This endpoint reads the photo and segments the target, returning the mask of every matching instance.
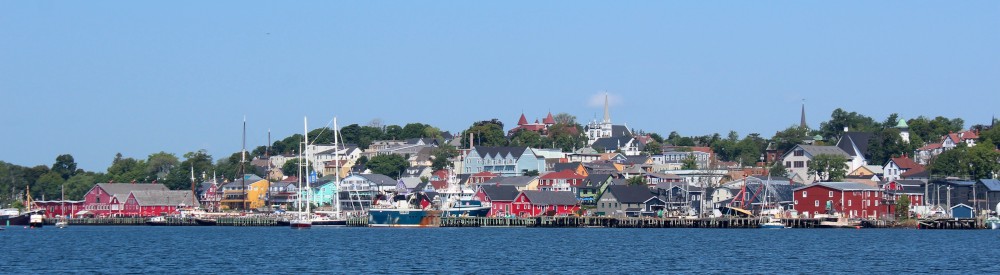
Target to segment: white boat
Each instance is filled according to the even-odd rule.
[[[307,118],[304,118],[304,146],[301,146],[305,149],[304,154],[302,154],[303,150],[300,150],[300,160],[305,159],[305,161],[299,161],[300,169],[304,169],[304,173],[300,173],[298,179],[299,186],[298,189],[300,193],[296,196],[297,198],[299,209],[299,213],[295,218],[290,221],[290,228],[295,229],[307,229],[312,227],[311,206],[311,199],[306,199],[306,211],[301,213],[302,195],[302,187],[303,177],[307,177],[305,185],[305,195],[311,195],[310,184],[311,177],[309,173],[308,126]]]
[[[58,228],[64,228],[68,227],[68,221],[64,215],[64,213],[60,213],[60,217],[58,221],[54,225]],[[62,196],[61,201],[60,211],[65,211],[65,201],[64,184],[61,189],[61,194]]]
[[[995,230],[1000,229],[1000,217],[994,216],[990,216],[985,222],[987,225],[991,230]],[[1000,204],[999,202],[996,206],[997,214],[998,215],[1000,215]]]
[[[767,222],[765,222],[759,225],[760,228],[765,229],[783,229],[787,228],[783,222],[778,218],[773,217],[769,217]]]

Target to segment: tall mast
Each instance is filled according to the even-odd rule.
[[[267,183],[267,190],[265,193],[265,206],[268,206],[270,209],[270,192],[271,184],[270,180],[271,170],[271,162],[269,154],[271,143],[271,132],[268,128],[268,142],[266,146],[265,153],[265,157],[268,164],[267,169],[267,173],[266,171],[265,176]]]
[[[193,167],[193,163],[192,161],[190,173],[191,179],[191,187],[192,195],[193,197],[196,202],[199,201],[197,196],[196,189],[196,180],[194,174]],[[193,204],[192,207],[195,207]]]
[[[309,151],[308,127],[307,124],[307,117],[304,117],[304,146],[305,154],[304,171],[307,178],[306,185],[307,194],[309,197],[306,202],[306,215],[311,211],[311,182],[309,170],[309,158],[310,160]]]
[[[340,156],[339,151],[340,147],[339,142],[339,129],[337,123],[337,118],[334,116],[333,123],[335,155],[335,169],[334,194],[334,201],[336,214],[340,215],[341,208],[339,199],[340,185],[340,169],[341,171],[340,162]]]
[[[246,138],[245,140],[246,132],[246,119],[244,115],[243,124],[242,142],[241,153],[241,159],[239,171],[237,176],[239,176],[242,184],[243,193],[243,210],[244,212],[248,211],[248,202],[249,202],[247,186],[246,187],[245,169],[244,165],[246,156],[245,155],[246,151],[245,148]]]

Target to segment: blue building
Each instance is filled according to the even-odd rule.
[[[535,153],[531,148],[525,147],[479,147],[473,148],[463,161],[463,174],[472,174],[487,171],[498,174],[503,177],[512,176],[521,176],[527,171],[537,171],[540,173],[545,171],[545,161],[544,157]]]
[[[952,216],[953,218],[968,219],[974,218],[973,208],[970,206],[963,204],[960,204],[956,205],[951,208]]]

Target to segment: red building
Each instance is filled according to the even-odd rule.
[[[904,196],[907,196],[910,202],[910,209],[918,205],[923,205],[924,199],[925,186],[923,182],[918,180],[896,180],[883,184],[882,187],[887,195],[886,202],[895,205],[895,202]]]
[[[577,174],[572,170],[561,170],[563,171],[547,173],[539,178],[538,189],[546,191],[575,191],[583,182],[586,178],[585,176]]]
[[[478,173],[470,175],[468,183],[471,184],[480,184],[485,182],[491,179],[498,177],[500,175],[487,171],[483,171]]]
[[[512,204],[511,213],[517,216],[537,216],[544,215],[548,216],[557,215],[572,215],[580,210],[580,206],[573,192],[542,191],[532,190],[524,190],[515,199]]]
[[[839,213],[848,218],[876,218],[886,215],[892,215],[894,210],[893,205],[884,203],[885,197],[882,189],[859,183],[847,182],[823,182],[793,189],[794,209],[800,213],[805,213],[810,216]]]
[[[86,194],[84,198],[83,209],[94,215],[103,217],[112,216],[124,216],[129,213],[125,213],[123,205],[132,191],[147,190],[158,190],[167,191],[168,189],[165,185],[161,184],[140,183],[136,184],[128,183],[100,183],[94,186]]]
[[[181,190],[172,191],[156,190],[139,190],[130,192],[123,206],[123,215],[126,216],[152,217],[167,214],[174,214],[178,213],[178,209],[187,208],[199,205],[194,195],[191,191]]]
[[[33,201],[34,207],[36,209],[43,209],[45,210],[44,214],[46,218],[65,217],[74,217],[76,213],[83,210],[83,205],[84,201]]]
[[[519,193],[515,186],[507,185],[480,185],[475,195],[479,200],[485,203],[490,203],[491,207],[490,213],[488,214],[490,217],[505,216],[512,214],[512,205]]]

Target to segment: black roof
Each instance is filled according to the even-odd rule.
[[[591,146],[593,148],[599,148],[604,149],[607,151],[611,151],[616,150],[622,145],[626,144],[633,139],[631,136],[618,136],[616,137],[612,137],[600,138],[595,141]]]
[[[480,187],[485,194],[493,201],[511,201],[515,200],[519,192],[515,186],[507,185],[481,185]]]
[[[584,187],[600,187],[600,184],[605,182],[613,175],[607,174],[589,174],[584,180],[583,184],[581,185]]]
[[[496,147],[478,146],[474,148],[480,157],[493,156],[502,155],[506,155],[510,154],[515,158],[520,158],[523,153],[527,150],[527,147]]]
[[[607,193],[613,194],[619,203],[642,203],[656,196],[648,187],[641,185],[613,185],[608,187]]]
[[[531,190],[521,191],[530,201],[534,205],[576,205],[578,202],[575,196],[572,192],[546,191]]]
[[[862,155],[868,155],[869,149],[869,142],[873,134],[865,132],[846,132],[841,138],[838,142],[837,146],[846,152],[852,157],[857,155],[852,145],[856,146]]]
[[[632,135],[631,130],[629,130],[627,126],[621,125],[612,125],[612,137],[616,137],[625,136],[631,137]]]
[[[569,163],[557,163],[553,164],[553,167],[552,172],[559,172],[565,170],[574,170],[580,166],[582,164],[579,162],[571,162]]]

